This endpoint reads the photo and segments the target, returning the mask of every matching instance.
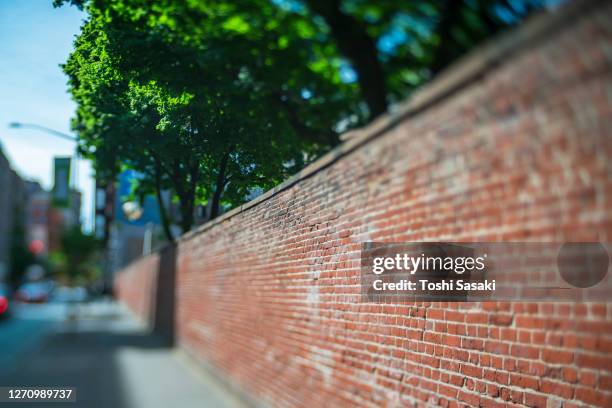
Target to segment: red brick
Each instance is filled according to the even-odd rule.
[[[608,370],[612,365],[612,357],[608,357],[586,354],[578,354],[577,356],[576,363],[578,366],[583,367],[597,369]]]
[[[531,359],[535,359],[539,357],[540,351],[538,348],[528,346],[518,345],[513,345],[511,351],[511,355],[517,357]]]
[[[480,406],[484,408],[505,408],[505,404],[499,401],[494,400],[486,397],[482,397],[480,401]]]
[[[539,390],[539,381],[537,378],[524,375],[520,374],[510,374],[510,385],[517,386],[523,388],[529,388],[535,390]]]
[[[601,374],[599,378],[599,387],[604,390],[611,391],[612,391],[612,375],[605,375]]]
[[[610,394],[606,394],[600,391],[589,388],[577,387],[575,393],[575,398],[588,404],[589,404],[601,407],[607,407],[612,406],[612,397]]]
[[[574,358],[574,354],[571,352],[549,349],[543,349],[542,352],[542,359],[547,362],[555,364],[569,364],[573,362]]]
[[[480,397],[479,396],[475,394],[469,393],[463,391],[459,391],[458,395],[458,399],[459,401],[463,401],[471,405],[472,406],[478,406],[480,401]]]
[[[514,316],[510,314],[494,314],[490,316],[489,323],[494,325],[505,326],[509,326],[513,323]]]
[[[547,394],[552,394],[557,395],[567,400],[573,399],[573,394],[574,390],[570,385],[558,382],[547,380],[542,379],[540,383],[540,391]]]
[[[547,397],[542,395],[530,393],[528,392],[524,394],[524,404],[529,407],[540,408],[546,408],[547,401]]]

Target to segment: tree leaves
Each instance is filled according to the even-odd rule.
[[[79,134],[81,152],[92,159],[99,177],[113,178],[121,168],[133,168],[143,176],[137,188],[140,194],[170,191],[182,214],[174,221],[187,231],[192,225],[196,205],[219,206],[209,211],[212,216],[222,209],[241,204],[255,192],[268,189],[338,143],[338,131],[361,125],[386,110],[389,103],[404,97],[477,43],[514,22],[541,4],[536,0],[513,1],[511,7],[502,0],[432,0],[415,2],[354,0],[160,0],[153,2],[142,0],[54,0],[54,6],[69,3],[85,9],[89,16],[75,42],[75,48],[64,66],[70,91],[78,107],[72,126]]]

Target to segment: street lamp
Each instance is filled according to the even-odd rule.
[[[12,122],[7,125],[11,128],[18,129],[27,128],[34,129],[45,132],[54,136],[67,140],[78,142],[78,137],[73,135],[67,134],[41,125],[26,123]],[[78,158],[78,147],[74,156],[74,164],[73,168],[74,173],[73,178],[74,187],[78,186],[77,185],[78,173],[78,167],[79,163]]]
[[[18,129],[21,128],[30,128],[40,130],[61,138],[72,141],[78,141],[78,137],[71,135],[58,131],[42,126],[34,124],[30,124],[17,122],[9,123],[9,127]]]

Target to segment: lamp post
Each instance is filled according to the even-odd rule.
[[[24,123],[17,122],[13,122],[9,124],[9,128],[17,128],[15,129],[24,128],[30,128],[40,130],[61,138],[72,141],[78,141],[78,137],[71,135],[45,127],[40,125]]]
[[[45,132],[56,137],[75,142],[78,142],[78,137],[76,136],[65,133],[43,126],[35,124],[16,122],[9,123],[9,128],[20,129],[25,128],[34,129]],[[74,155],[74,162],[73,187],[77,187],[76,186],[78,175],[78,150]]]

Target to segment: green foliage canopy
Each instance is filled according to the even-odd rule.
[[[114,2],[97,1],[87,4],[89,17],[75,43],[75,49],[64,67],[69,79],[69,87],[79,106],[73,126],[79,133],[82,153],[94,160],[99,176],[113,177],[123,164],[146,175],[138,187],[143,192],[155,192],[160,198],[162,190],[171,190],[179,203],[183,231],[192,226],[194,204],[210,202],[211,217],[218,215],[220,204],[236,205],[241,203],[255,187],[270,188],[338,141],[334,126],[357,102],[354,86],[344,86],[321,67],[306,71],[296,68],[295,61],[308,59],[310,53],[303,43],[288,48],[278,36],[263,36],[251,29],[253,24],[220,7],[211,15],[203,2],[192,5],[177,1],[163,1],[149,7],[147,2],[132,1]],[[198,24],[193,19],[215,18],[216,23]]]
[[[338,132],[363,124],[387,110],[390,102],[403,98],[469,49],[507,26],[513,25],[544,2],[537,0],[429,0],[425,1],[369,0],[155,0],[54,0],[54,4],[70,3],[86,9],[88,16],[64,69],[78,110],[72,127],[79,133],[81,152],[93,159],[99,176],[112,179],[123,166],[135,169],[143,175],[137,187],[139,194],[156,193],[168,238],[172,238],[161,192],[169,190],[179,206],[182,231],[191,229],[196,204],[208,204],[210,219],[219,214],[221,207],[241,204],[255,188],[268,189],[338,142]]]

